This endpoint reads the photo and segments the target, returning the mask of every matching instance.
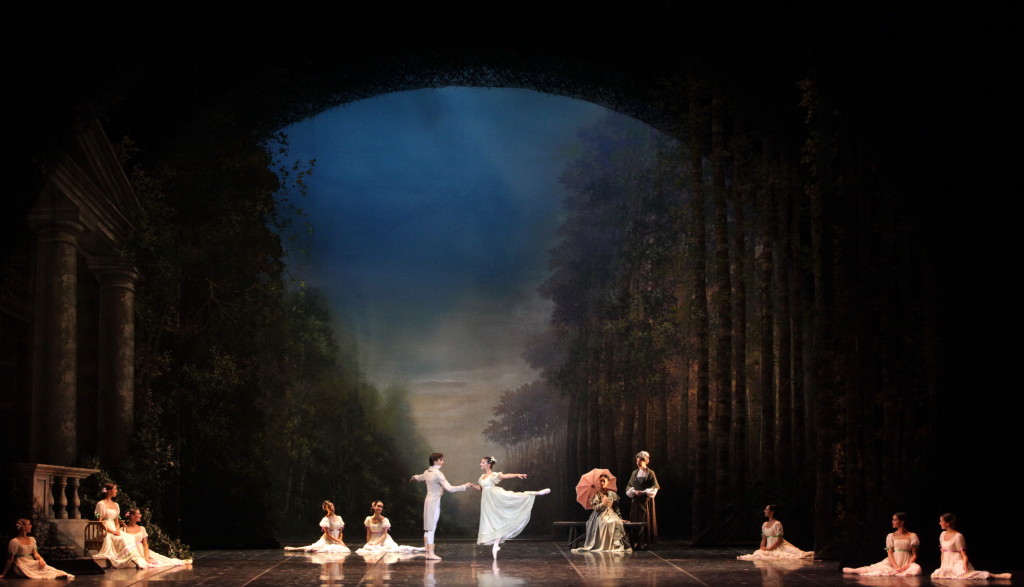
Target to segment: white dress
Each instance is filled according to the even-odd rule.
[[[349,548],[342,544],[333,543],[328,543],[325,535],[321,535],[320,539],[311,545],[299,547],[285,547],[285,550],[335,554],[351,552]],[[325,516],[319,524],[321,528],[327,529],[327,533],[336,538],[341,536],[344,525],[343,519],[338,514],[330,517]]]
[[[373,516],[367,516],[364,521],[364,525],[369,531],[370,536],[368,542],[362,547],[356,550],[356,554],[364,555],[369,554],[378,554],[397,553],[402,554],[421,553],[425,551],[425,547],[417,547],[401,545],[397,544],[387,531],[391,526],[390,522],[387,517],[382,517],[382,521],[378,523],[373,523]]]
[[[27,544],[21,542],[18,538],[14,538],[10,541],[8,551],[10,555],[14,557],[14,563],[11,570],[16,572],[30,579],[74,579],[74,575],[65,572],[48,565],[40,569],[34,555],[37,549],[35,537],[29,537]]]
[[[892,533],[888,534],[886,540],[886,552],[891,551],[898,567],[905,565],[912,555],[913,549],[919,547],[920,543],[918,536],[911,532],[899,537]],[[903,572],[897,573],[890,563],[888,557],[880,562],[864,567],[853,569],[853,573],[865,576],[916,576],[921,574],[922,570],[919,564],[913,563]]]
[[[140,552],[134,548],[134,542],[126,541],[124,529],[120,529],[120,535],[111,534],[110,530],[118,530],[120,523],[120,512],[119,505],[114,501],[110,506],[105,500],[97,501],[95,509],[96,518],[101,522],[106,530],[100,550],[92,557],[96,560],[106,560],[113,568],[127,568],[131,567],[146,568],[150,565],[142,556]]]
[[[137,526],[138,532],[132,533],[122,528],[121,533],[127,547],[136,551],[140,557],[144,556],[145,550],[143,543],[148,537],[148,533],[145,527],[141,526]],[[146,560],[150,567],[165,567],[189,565],[192,564],[192,560],[183,560],[158,554],[149,548],[149,556]]]
[[[758,550],[751,554],[738,556],[738,560],[764,560],[787,559],[813,559],[814,551],[803,551],[787,541],[783,537],[783,527],[780,521],[776,520],[771,522],[765,522],[762,526],[762,536],[766,538],[765,546],[771,550]],[[771,548],[777,542],[778,546]]]
[[[975,570],[970,563],[965,569],[961,551],[966,549],[965,539],[961,533],[957,532],[953,534],[951,539],[945,539],[949,532],[943,532],[940,536],[941,560],[939,569],[934,570],[930,578],[980,580],[993,578],[991,572]]]
[[[529,522],[533,505],[537,491],[513,492],[497,486],[501,480],[501,472],[493,472],[480,476],[479,483],[481,490],[480,518],[477,544],[485,545],[492,544],[497,540],[501,543],[520,534]]]

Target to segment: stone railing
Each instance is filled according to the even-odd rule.
[[[16,464],[16,473],[18,481],[18,500],[22,506],[30,506],[37,516],[46,522],[46,532],[52,540],[47,540],[50,556],[54,550],[61,550],[72,556],[85,554],[84,539],[85,528],[89,524],[91,516],[82,517],[80,509],[79,485],[81,480],[99,471],[98,470],[45,464]]]
[[[22,499],[31,499],[31,507],[41,518],[49,520],[82,519],[80,510],[81,502],[78,491],[80,481],[99,470],[43,464],[29,464],[23,463],[16,466]]]

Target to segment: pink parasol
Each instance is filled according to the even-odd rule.
[[[577,501],[586,509],[592,509],[590,502],[593,495],[599,491],[601,487],[599,479],[602,474],[608,476],[607,490],[616,490],[616,478],[607,469],[595,468],[581,476],[580,480],[576,487]]]

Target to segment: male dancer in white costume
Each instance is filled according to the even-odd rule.
[[[422,473],[411,477],[409,481],[426,482],[427,492],[424,504],[424,539],[426,550],[426,558],[432,560],[442,560],[439,556],[434,553],[434,537],[437,524],[440,514],[440,500],[444,492],[462,492],[474,485],[468,482],[458,486],[451,486],[440,469],[444,463],[444,457],[442,453],[432,453],[429,458],[430,467]]]

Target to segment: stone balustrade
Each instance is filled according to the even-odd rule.
[[[97,472],[98,469],[83,468],[33,463],[23,463],[15,465],[18,482],[18,499],[49,524],[49,531],[61,548],[78,555],[87,554],[84,547],[84,532],[86,526],[90,521],[92,515],[82,516],[79,489],[81,480]]]
[[[80,510],[81,502],[78,490],[80,481],[99,471],[94,469],[32,463],[30,464],[23,463],[16,465],[21,493],[24,499],[31,499],[31,508],[41,518],[49,520],[83,519]]]

